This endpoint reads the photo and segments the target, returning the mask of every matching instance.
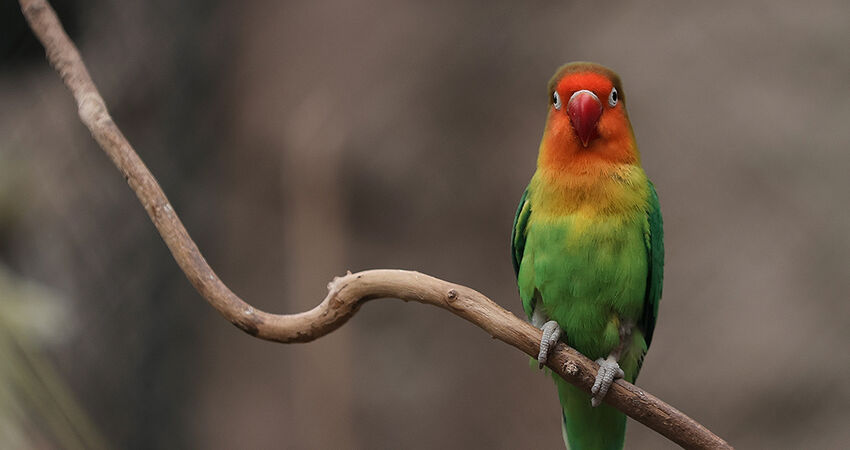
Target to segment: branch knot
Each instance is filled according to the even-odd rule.
[[[563,367],[565,373],[571,376],[576,376],[581,371],[575,362],[570,360],[565,363]]]

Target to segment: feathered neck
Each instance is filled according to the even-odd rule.
[[[608,215],[644,211],[648,201],[648,179],[639,164],[639,158],[633,139],[629,142],[625,143],[628,147],[626,151],[615,150],[602,153],[594,153],[594,149],[569,149],[551,150],[547,148],[547,140],[542,141],[537,170],[531,181],[530,190],[537,211],[556,215],[571,214],[577,212],[590,215]],[[625,156],[620,158],[611,158],[612,155]]]

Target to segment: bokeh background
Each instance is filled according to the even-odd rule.
[[[546,82],[561,62],[594,59],[620,72],[646,170],[657,186],[665,219],[667,267],[658,329],[638,384],[679,408],[740,448],[843,448],[850,442],[850,356],[850,233],[850,51],[850,3],[845,1],[655,2],[360,1],[280,2],[162,1],[141,2],[55,2],[61,18],[77,43],[117,122],[159,180],[212,266],[239,295],[269,312],[297,312],[316,305],[333,275],[369,268],[410,268],[474,287],[520,315],[507,241],[517,201],[533,170],[547,104]],[[73,101],[29,32],[15,2],[0,3],[0,419],[0,448],[504,448],[560,448],[559,414],[554,386],[519,352],[442,310],[390,300],[370,303],[345,327],[313,344],[286,346],[257,341],[226,322],[196,294],[178,269],[129,188],[77,119]],[[638,449],[676,448],[664,438],[631,421],[626,446]]]

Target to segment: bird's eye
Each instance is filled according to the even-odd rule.
[[[553,96],[553,106],[554,106],[556,110],[560,110],[562,106],[562,102],[559,93],[556,91],[554,91]]]
[[[619,97],[618,93],[616,88],[612,88],[612,89],[609,95],[608,101],[609,107],[613,107],[618,103]]]

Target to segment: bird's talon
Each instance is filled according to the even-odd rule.
[[[593,407],[599,406],[607,393],[611,385],[615,379],[624,377],[624,373],[615,359],[611,357],[607,359],[600,358],[596,361],[599,365],[599,369],[594,384],[591,389],[592,396],[591,403]]]
[[[557,343],[561,334],[561,329],[557,322],[550,320],[543,325],[541,329],[543,333],[542,335],[538,357],[539,368],[542,368],[548,360],[548,355],[550,351]]]

